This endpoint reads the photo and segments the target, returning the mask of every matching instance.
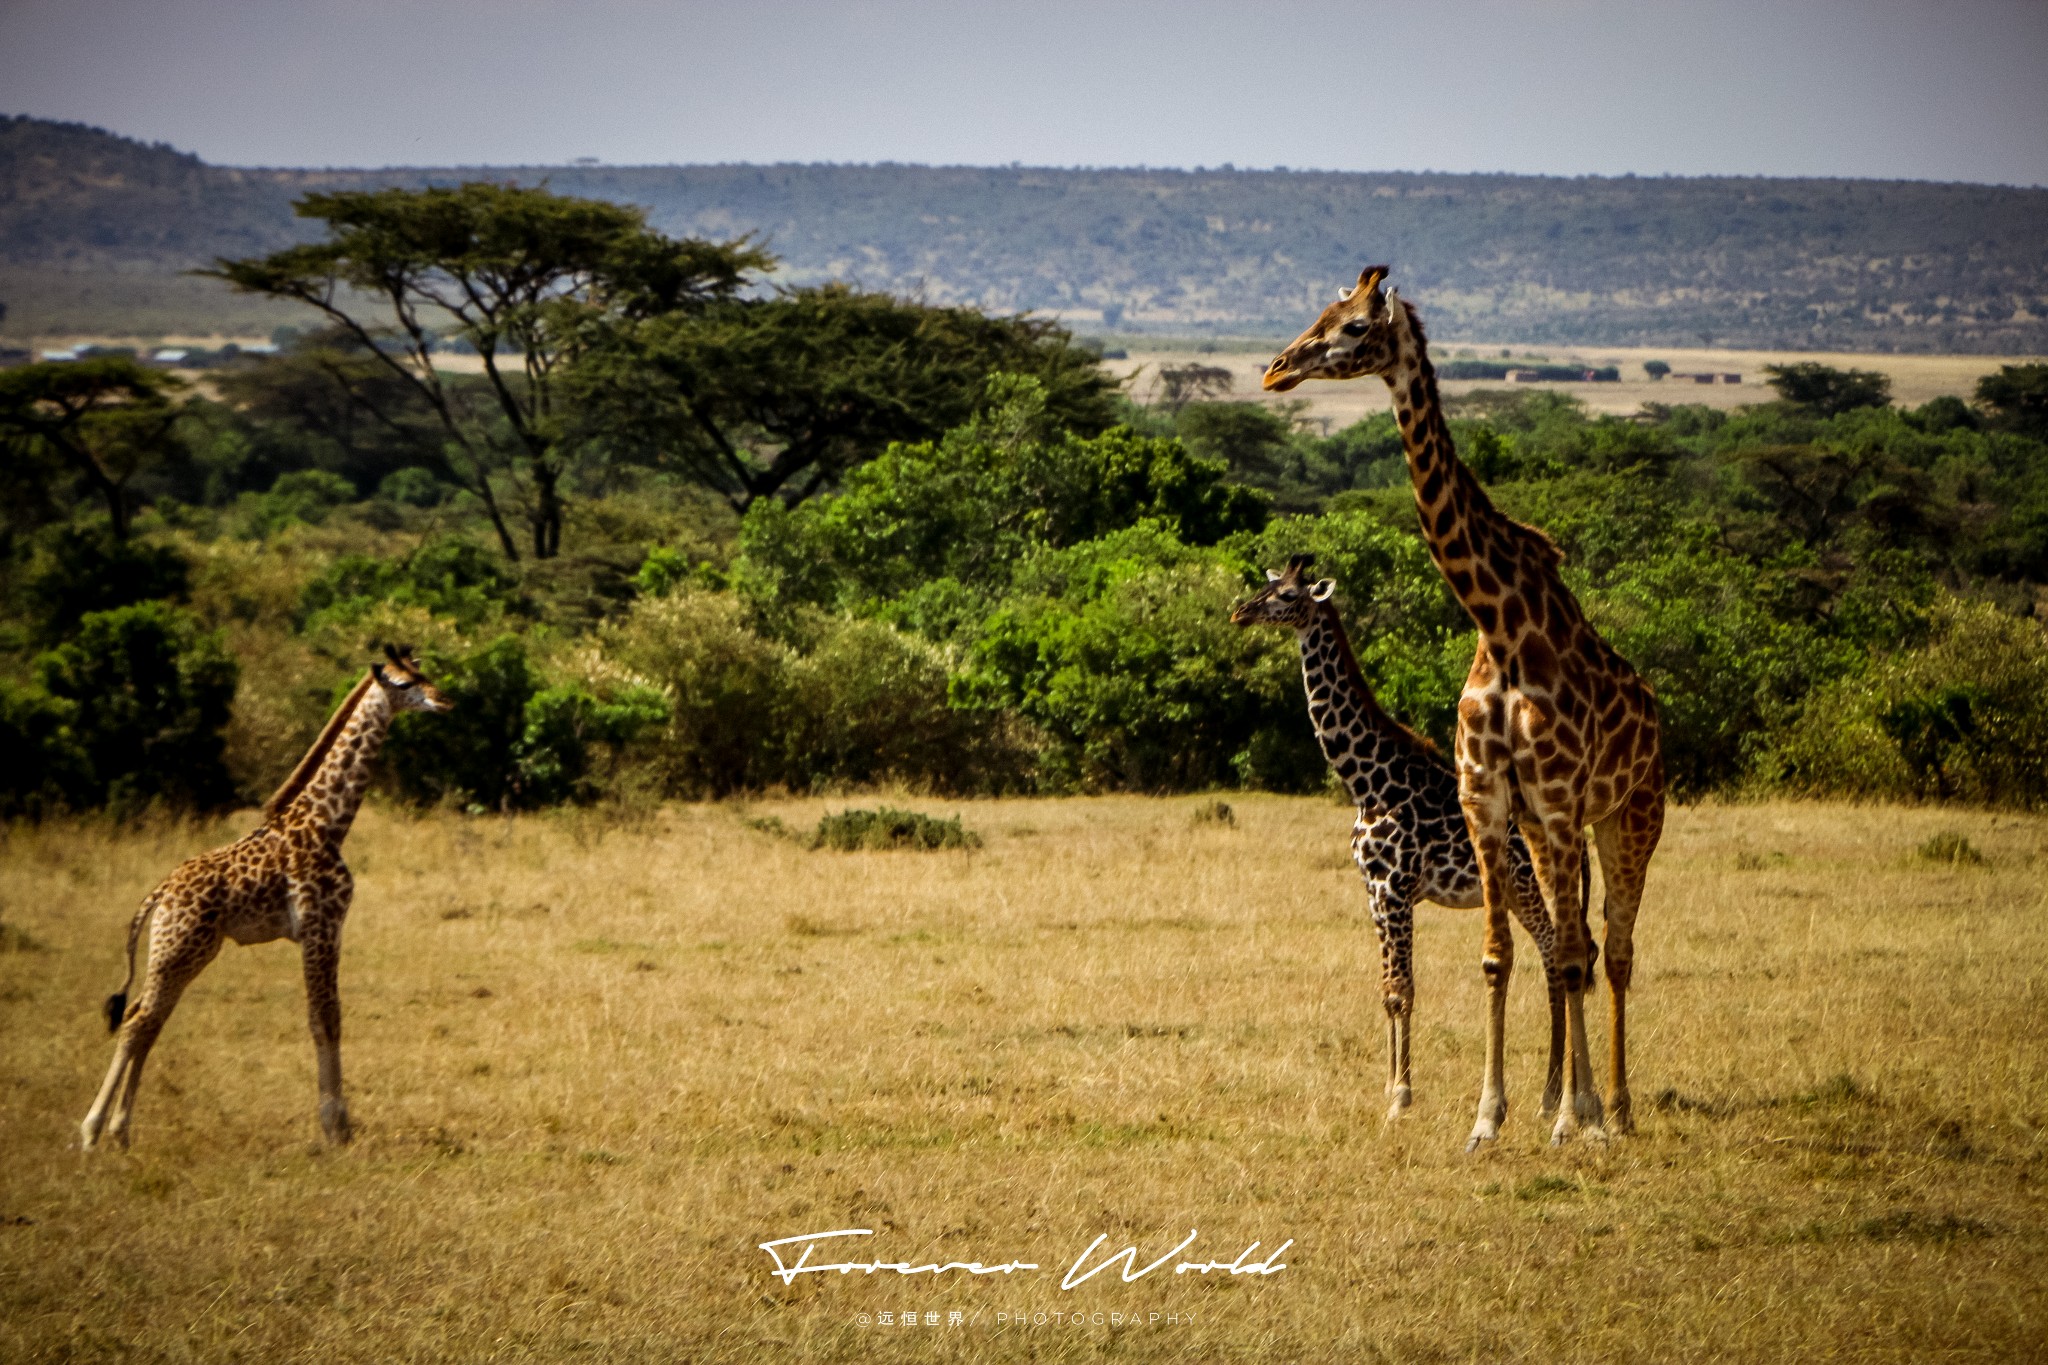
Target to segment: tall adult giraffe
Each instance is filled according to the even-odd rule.
[[[1424,536],[1434,561],[1479,630],[1479,645],[1460,700],[1456,759],[1462,804],[1479,859],[1487,921],[1482,967],[1487,983],[1489,1014],[1485,1077],[1469,1149],[1496,1137],[1507,1108],[1504,1072],[1505,1007],[1514,951],[1509,931],[1508,834],[1513,822],[1526,838],[1554,925],[1556,961],[1564,985],[1570,1102],[1560,1106],[1552,1141],[1601,1132],[1602,1110],[1586,1039],[1583,997],[1594,956],[1581,882],[1587,827],[1593,829],[1603,874],[1606,973],[1612,996],[1611,1113],[1617,1131],[1630,1131],[1632,1115],[1626,1064],[1626,999],[1633,968],[1633,929],[1648,866],[1664,826],[1664,780],[1656,703],[1649,685],[1596,633],[1560,576],[1561,553],[1543,533],[1500,514],[1452,445],[1419,317],[1411,306],[1381,287],[1388,268],[1374,265],[1271,363],[1263,381],[1268,391],[1288,391],[1306,379],[1380,375],[1391,391]]]
[[[354,886],[340,849],[367,789],[370,767],[395,715],[404,710],[445,711],[450,705],[421,675],[408,649],[387,649],[390,667],[375,663],[345,700],[289,778],[266,804],[261,824],[239,841],[186,860],[145,898],[128,928],[128,980],[104,1005],[109,1027],[118,1031],[115,1053],[99,1093],[81,1126],[81,1148],[92,1151],[105,1133],[125,1148],[144,1062],[185,988],[217,955],[227,938],[245,946],[286,937],[301,949],[310,1027],[316,1048],[321,1124],[327,1141],[346,1144],[352,1134],[341,1083],[338,969],[340,936]],[[150,933],[142,985],[131,1005],[127,991],[135,979],[136,948],[146,924]]]
[[[1420,900],[1460,909],[1482,905],[1481,881],[1452,766],[1439,751],[1383,709],[1363,676],[1332,598],[1334,580],[1312,581],[1313,555],[1295,554],[1284,571],[1269,570],[1266,588],[1232,612],[1234,625],[1284,625],[1296,630],[1310,719],[1325,758],[1357,809],[1352,838],[1352,856],[1366,882],[1373,921],[1382,948],[1382,1001],[1389,1020],[1389,1118],[1399,1117],[1411,1103],[1410,1043],[1414,1000],[1412,911]],[[1507,848],[1513,913],[1535,941],[1544,965],[1551,1005],[1550,1054],[1541,1113],[1554,1111],[1560,1096],[1564,1042],[1562,989],[1553,961],[1553,933],[1523,840],[1511,832]]]

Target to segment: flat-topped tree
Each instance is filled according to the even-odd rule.
[[[732,298],[695,312],[669,311],[610,330],[574,373],[578,416],[615,456],[671,469],[719,493],[739,512],[770,496],[792,505],[833,486],[851,468],[881,454],[891,443],[932,440],[999,404],[1003,385],[991,390],[992,375],[1013,375],[1036,381],[1044,429],[1092,435],[1115,421],[1114,387],[1093,356],[1053,322],[1025,316],[990,316],[970,307],[939,307],[832,284],[781,291],[769,298]]]
[[[115,538],[126,539],[133,513],[126,488],[137,473],[180,453],[175,427],[181,410],[171,397],[186,386],[174,376],[146,368],[126,356],[100,356],[80,360],[34,364],[0,372],[0,443],[8,445],[14,483],[44,483],[46,472],[57,467],[77,475],[106,506]]]
[[[1563,982],[1572,1102],[1560,1107],[1553,1140],[1601,1123],[1603,1104],[1592,1080],[1582,1002],[1593,955],[1581,880],[1588,826],[1598,842],[1603,875],[1606,971],[1612,994],[1612,1115],[1624,1132],[1632,1115],[1626,1076],[1625,1002],[1633,965],[1632,931],[1649,861],[1663,830],[1664,779],[1656,701],[1647,683],[1597,634],[1559,573],[1562,555],[1544,533],[1503,516],[1453,449],[1418,314],[1383,286],[1386,267],[1370,268],[1267,368],[1265,389],[1286,392],[1307,379],[1379,375],[1391,391],[1424,536],[1432,558],[1477,627],[1480,642],[1459,703],[1456,755],[1460,798],[1480,863],[1487,926],[1482,967],[1490,992],[1486,1072],[1471,1145],[1495,1138],[1505,1114],[1504,1020],[1513,949],[1508,927],[1510,829],[1526,837],[1556,934],[1556,959]]]
[[[478,496],[510,559],[521,553],[500,505],[508,494],[522,509],[536,559],[559,553],[565,506],[563,484],[575,443],[564,439],[559,380],[594,336],[594,324],[690,311],[736,294],[774,259],[743,239],[721,243],[669,238],[647,227],[641,210],[514,186],[472,182],[455,188],[391,189],[308,194],[295,205],[299,215],[327,222],[331,238],[257,259],[219,260],[207,274],[247,291],[304,302],[362,345],[430,405],[448,440],[443,475]],[[482,386],[457,383],[433,365],[433,347],[452,331],[481,357]]]

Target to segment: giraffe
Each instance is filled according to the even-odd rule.
[[[352,1135],[340,1075],[340,1008],[337,980],[340,934],[352,895],[352,879],[340,851],[366,790],[370,767],[394,716],[403,711],[445,712],[450,705],[421,674],[409,647],[385,648],[390,665],[372,664],[287,780],[266,803],[259,826],[239,841],[186,860],[146,897],[130,924],[127,939],[128,976],[103,1007],[109,1028],[118,1033],[113,1061],[81,1129],[81,1149],[91,1152],[108,1133],[124,1149],[144,1062],[183,991],[230,939],[244,946],[286,938],[300,945],[311,1032],[316,1049],[322,1132],[329,1142],[346,1143]],[[137,946],[146,923],[149,931],[146,967],[140,991],[130,1004]]]
[[[1334,580],[1310,581],[1313,555],[1296,554],[1282,571],[1267,570],[1268,586],[1232,613],[1233,624],[1289,626],[1297,632],[1310,718],[1325,757],[1357,808],[1351,843],[1353,858],[1364,878],[1382,954],[1382,997],[1389,1023],[1389,1119],[1399,1117],[1411,1104],[1410,1039],[1414,997],[1412,961],[1413,906],[1423,900],[1463,910],[1482,905],[1479,868],[1461,808],[1456,773],[1438,750],[1380,707],[1357,662],[1332,596]],[[1564,1041],[1563,992],[1553,961],[1553,928],[1543,907],[1526,846],[1518,832],[1510,832],[1507,850],[1514,914],[1536,943],[1548,980],[1551,1011],[1551,1046],[1542,1111],[1549,1115],[1559,1101]]]
[[[1485,1075],[1469,1150],[1496,1138],[1507,1111],[1503,1053],[1506,989],[1512,970],[1508,836],[1515,824],[1526,837],[1556,935],[1555,954],[1564,989],[1570,1101],[1559,1108],[1551,1140],[1606,1136],[1585,1029],[1583,998],[1595,960],[1582,881],[1590,826],[1603,871],[1605,959],[1612,1006],[1610,1106],[1606,1115],[1617,1133],[1633,1128],[1626,1050],[1626,998],[1633,970],[1633,928],[1650,859],[1662,833],[1665,797],[1656,700],[1648,684],[1596,633],[1560,576],[1561,553],[1543,533],[1500,514],[1454,449],[1443,414],[1420,320],[1413,307],[1382,286],[1388,268],[1373,265],[1269,364],[1263,388],[1284,393],[1307,379],[1379,375],[1391,391],[1424,537],[1434,561],[1478,629],[1479,643],[1459,704],[1456,756],[1460,797],[1478,856],[1487,919],[1482,964],[1489,1006]]]

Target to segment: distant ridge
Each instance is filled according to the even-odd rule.
[[[114,331],[124,299],[147,287],[192,309],[228,305],[175,273],[220,255],[248,255],[318,235],[289,204],[308,189],[453,183],[475,178],[550,185],[555,191],[641,205],[671,234],[764,236],[784,262],[785,283],[845,278],[870,287],[999,310],[1034,309],[1121,333],[1273,334],[1293,331],[1366,261],[1391,263],[1403,292],[1426,308],[1440,336],[1561,343],[2034,353],[2048,351],[2048,190],[1914,182],[1716,178],[1577,178],[1419,173],[1123,170],[836,165],[259,170],[212,167],[195,157],[74,124],[0,118],[0,301],[35,295],[8,318],[8,331],[44,330],[65,311]]]

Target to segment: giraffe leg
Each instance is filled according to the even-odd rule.
[[[1388,1080],[1386,1090],[1390,1103],[1388,1118],[1398,1118],[1412,1105],[1412,1076],[1410,1062],[1410,1041],[1414,992],[1412,961],[1413,912],[1411,900],[1385,884],[1373,887],[1373,919],[1382,947],[1382,999],[1389,1021]]]
[[[1633,1132],[1631,1098],[1627,1080],[1626,999],[1632,976],[1634,927],[1649,862],[1661,836],[1664,815],[1662,791],[1639,788],[1621,809],[1595,827],[1604,884],[1603,912],[1606,968],[1612,1003],[1610,1102],[1615,1130],[1624,1133]]]
[[[1540,823],[1540,836],[1525,828],[1537,877],[1550,906],[1556,935],[1555,948],[1563,985],[1567,1087],[1553,1127],[1552,1140],[1556,1145],[1583,1131],[1590,1138],[1602,1138],[1603,1105],[1593,1077],[1584,1017],[1584,993],[1590,968],[1589,937],[1586,931],[1582,876],[1585,854],[1584,834],[1570,815],[1552,815]]]
[[[116,1054],[98,1099],[82,1125],[82,1149],[93,1150],[102,1136],[110,1137],[122,1148],[128,1147],[133,1110],[146,1060],[186,987],[217,954],[222,944],[219,933],[173,923],[153,932],[148,967],[141,992],[128,1011],[117,1040]]]
[[[1508,921],[1514,894],[1510,884],[1507,849],[1510,829],[1508,788],[1499,776],[1475,763],[1460,762],[1460,797],[1480,871],[1486,922],[1481,968],[1487,985],[1488,1017],[1484,1074],[1475,1123],[1466,1150],[1473,1151],[1482,1143],[1495,1140],[1507,1113],[1504,1053],[1506,1007],[1515,954]]]
[[[1565,1045],[1565,999],[1556,959],[1554,929],[1524,843],[1518,833],[1509,844],[1512,886],[1515,898],[1514,915],[1535,942],[1544,972],[1549,1006],[1550,1028],[1549,1050],[1539,1115],[1545,1122],[1555,1118],[1562,1092]]]
[[[338,986],[340,915],[321,915],[317,923],[303,923],[301,945],[310,1029],[316,1051],[320,1099],[319,1114],[325,1140],[338,1145],[351,1141],[352,1129],[343,1093],[340,1058],[341,1016]]]
[[[124,1026],[117,1035],[113,1059],[94,1101],[81,1125],[80,1150],[89,1152],[95,1149],[105,1127],[110,1107],[127,1072],[131,1053],[131,1032]]]

